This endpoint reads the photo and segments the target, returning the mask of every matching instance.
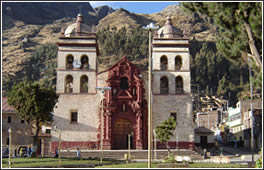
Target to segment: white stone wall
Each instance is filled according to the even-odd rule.
[[[194,140],[194,132],[193,127],[194,129],[192,110],[192,101],[191,96],[187,95],[178,96],[166,95],[154,95],[153,98],[152,108],[153,116],[153,128],[157,127],[159,125],[164,121],[168,119],[172,111],[173,112],[177,112],[177,120],[176,131],[173,133],[176,134],[171,139],[171,141],[175,141],[177,138],[177,141],[186,141],[193,142]]]
[[[8,129],[11,128],[12,130],[12,141],[11,139],[12,145],[28,145],[33,144],[33,137],[31,136],[32,132],[32,130],[29,124],[25,123],[27,122],[21,123],[21,119],[15,114],[17,113],[7,113],[3,112],[2,115],[2,146],[4,146],[7,144],[7,140],[9,136]],[[11,123],[8,123],[8,116],[12,117],[11,118]]]
[[[61,94],[58,100],[57,109],[55,106],[54,113],[54,119],[53,126],[57,126],[60,129],[62,129],[61,138],[62,141],[97,141],[97,129],[99,124],[99,120],[98,115],[101,96],[100,92],[97,92],[94,87],[95,94]],[[107,77],[107,72],[98,75],[98,87],[106,86],[105,81]],[[78,123],[70,123],[71,115],[71,111],[74,110],[78,112]],[[59,133],[53,130],[51,131],[52,137],[52,141],[58,141]],[[92,82],[96,82],[95,78]]]

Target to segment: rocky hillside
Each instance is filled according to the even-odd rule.
[[[82,6],[82,11],[85,20],[88,25],[96,25],[97,31],[107,27],[115,27],[118,29],[124,27],[131,28],[144,26],[152,22],[160,26],[164,23],[167,16],[171,16],[173,25],[186,32],[189,37],[204,41],[214,41],[214,35],[215,31],[212,26],[206,22],[206,18],[201,18],[197,15],[193,14],[187,14],[177,5],[169,6],[159,13],[149,14],[140,14],[132,13],[124,9],[119,9],[115,11],[111,7],[104,6],[93,9],[90,4],[85,2],[75,3],[63,3],[57,2],[55,3],[3,3],[3,26],[2,39],[3,49],[2,68],[3,78],[15,77],[24,67],[24,63],[30,58],[33,51],[40,45],[48,42],[55,43],[58,39],[62,24],[65,27],[74,22],[76,16],[79,12],[79,6]]]

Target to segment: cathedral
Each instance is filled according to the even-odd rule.
[[[98,149],[102,143],[104,149],[108,150],[115,149],[128,149],[128,139],[131,143],[130,148],[140,150],[147,149],[148,123],[148,113],[147,88],[139,70],[134,64],[125,57],[106,70],[98,73],[97,64],[97,57],[99,53],[98,46],[95,33],[89,31],[89,27],[83,23],[83,16],[79,14],[75,23],[62,30],[60,38],[57,44],[58,48],[57,67],[57,78],[56,91],[59,96],[58,102],[54,108],[53,125],[60,131],[54,130],[50,131],[52,136],[49,150],[54,151],[58,146],[61,138],[61,149],[74,149],[79,148],[83,150]],[[152,44],[152,107],[153,129],[171,116],[175,118],[177,122],[177,126],[174,134],[169,143],[172,149],[174,147],[188,149],[193,149],[194,145],[194,132],[192,110],[190,67],[189,40],[183,36],[179,30],[172,26],[170,18],[167,18],[166,24],[154,34]],[[158,142],[157,148],[165,148],[165,145]],[[103,87],[111,87],[102,91],[97,89]]]

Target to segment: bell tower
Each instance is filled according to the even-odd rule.
[[[57,65],[57,77],[56,92],[59,96],[58,102],[54,109],[53,125],[60,129],[62,134],[61,138],[63,144],[70,148],[82,147],[93,148],[97,142],[97,134],[98,120],[97,109],[100,102],[100,96],[96,93],[97,77],[97,61],[98,49],[96,37],[96,34],[90,31],[90,27],[83,23],[83,18],[82,14],[78,14],[76,22],[68,26],[65,30],[62,28],[59,40],[57,43],[58,48]],[[54,150],[58,145],[59,134],[54,130],[51,131],[52,136],[51,143],[51,150]]]
[[[154,34],[152,45],[153,49],[152,56],[152,85],[153,101],[152,105],[153,123],[153,128],[159,125],[170,116],[172,116],[176,119],[177,125],[174,134],[169,143],[172,148],[192,148],[194,144],[194,132],[192,110],[191,80],[190,67],[189,39],[183,36],[181,31],[173,26],[170,18],[168,17],[165,24]],[[163,147],[161,143],[159,147]]]
[[[60,41],[57,43],[58,47],[58,55],[57,78],[57,83],[56,87],[57,93],[62,94],[74,94],[95,93],[95,89],[96,85],[94,80],[96,79],[96,75],[97,67],[96,62],[98,50],[95,33],[89,32],[90,28],[83,23],[83,16],[80,14],[78,14],[77,19],[75,23],[67,27],[66,32],[61,32]]]

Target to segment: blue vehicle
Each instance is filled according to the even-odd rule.
[[[2,158],[8,158],[9,156],[9,148],[7,146],[3,146],[2,149]]]

